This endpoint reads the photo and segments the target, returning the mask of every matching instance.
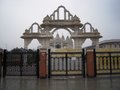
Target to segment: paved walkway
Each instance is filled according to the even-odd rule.
[[[31,77],[27,76],[29,77],[7,77],[3,79],[2,77],[0,80],[0,90],[120,90],[120,76],[118,77],[111,77],[113,78],[108,77],[104,77],[100,78],[102,77],[92,78],[85,78],[85,79],[81,77],[82,78],[67,78],[51,79],[38,79],[35,77]]]

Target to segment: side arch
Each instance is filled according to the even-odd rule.
[[[85,31],[86,33],[86,27],[87,25],[90,26],[90,32],[94,32],[94,27],[93,29],[92,25],[88,22],[84,24],[82,29],[84,33]]]
[[[40,33],[41,32],[41,28],[38,23],[37,24],[36,22],[32,24],[29,29],[32,34],[33,32],[33,28],[36,24],[37,28],[37,33]]]

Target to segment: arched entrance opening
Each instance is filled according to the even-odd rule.
[[[60,20],[64,20],[64,8],[60,8],[59,11],[59,18]]]
[[[37,33],[38,31],[38,26],[37,25],[33,25],[32,29],[33,33]]]
[[[71,36],[69,32],[67,30],[63,29],[58,29],[54,32],[53,37],[57,37],[56,36],[58,33],[60,37],[64,36],[64,38],[67,38],[67,36],[70,37]]]
[[[59,28],[61,29],[56,29],[52,30],[53,35],[53,39],[50,41],[50,45],[51,47],[56,49],[65,48],[73,48],[73,41],[71,37],[70,31],[68,28],[67,30],[63,28]]]
[[[91,32],[91,26],[89,24],[85,26],[86,33],[87,32]]]
[[[92,42],[90,38],[89,38],[85,40],[82,46],[82,48],[85,48],[92,45]]]

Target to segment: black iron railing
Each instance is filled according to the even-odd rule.
[[[0,52],[0,79],[2,75],[2,59],[3,55],[2,57],[2,52]]]
[[[3,74],[4,78],[6,76],[38,76],[38,59],[39,61],[38,55],[38,51],[25,51],[21,52],[15,51],[16,52],[8,51],[5,50],[4,53],[4,61],[3,70]]]

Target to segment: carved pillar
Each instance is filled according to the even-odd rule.
[[[85,38],[75,38],[74,41],[74,46],[77,50],[77,48],[80,49],[81,49],[83,44],[85,40]]]
[[[74,39],[74,48],[78,48],[78,40],[76,39]]]
[[[50,39],[48,38],[44,38],[42,39],[38,39],[39,43],[43,44],[42,45],[42,48],[50,48]]]
[[[24,48],[27,49],[29,44],[31,43],[32,39],[24,39]]]
[[[70,14],[68,12],[68,20],[70,20]]]
[[[43,39],[37,39],[43,48],[44,44],[43,43]]]
[[[79,39],[79,44],[81,47],[81,49],[84,42],[85,42],[86,38],[83,38]]]
[[[99,38],[91,38],[92,42],[92,45],[95,45],[97,47],[95,48],[99,48]]]
[[[66,20],[66,10],[64,10],[64,20]]]
[[[46,38],[45,45],[46,48],[50,48],[50,39]]]
[[[53,20],[55,20],[55,12],[53,15]]]
[[[59,21],[59,12],[57,10],[57,18]]]
[[[74,41],[74,45],[76,49],[81,49],[80,41],[79,38],[75,38]]]

